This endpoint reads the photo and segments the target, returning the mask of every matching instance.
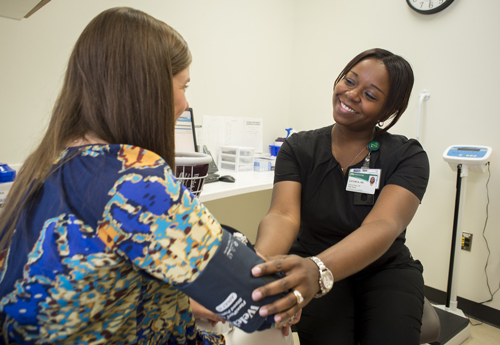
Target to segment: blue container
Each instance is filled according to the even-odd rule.
[[[269,145],[271,156],[277,156],[279,150],[281,146],[273,145]]]
[[[14,180],[16,175],[16,171],[9,167],[8,165],[0,163],[0,208],[2,207],[5,200],[9,192]]]
[[[13,182],[16,176],[16,171],[11,168],[6,164],[4,164],[0,163],[0,183],[2,183]]]

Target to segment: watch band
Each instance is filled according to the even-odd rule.
[[[314,256],[311,257],[308,257],[318,266],[320,275],[319,280],[319,285],[321,290],[322,291],[317,293],[317,294],[313,297],[318,298],[323,296],[330,291],[333,286],[334,282],[333,274],[331,272],[324,264],[320,259]]]

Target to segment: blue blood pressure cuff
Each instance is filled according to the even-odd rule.
[[[257,302],[252,300],[251,295],[254,290],[276,279],[276,276],[254,277],[251,273],[251,269],[256,265],[265,262],[257,254],[244,244],[236,239],[228,231],[224,230],[223,236],[220,244],[215,254],[198,278],[194,282],[175,286],[180,290],[208,309],[237,327],[248,333],[269,328],[274,324],[274,315],[261,317],[258,312],[260,307],[272,303],[283,296],[279,295],[267,297]]]

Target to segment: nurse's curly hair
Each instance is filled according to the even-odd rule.
[[[350,61],[341,72],[334,83],[337,85],[355,65],[366,59],[371,58],[375,59],[383,63],[388,71],[390,84],[390,89],[378,120],[384,122],[391,119],[390,123],[380,130],[377,131],[376,136],[386,132],[397,123],[401,116],[407,108],[414,82],[414,76],[413,71],[409,63],[405,59],[386,50],[378,48],[374,48],[365,51],[359,54]]]

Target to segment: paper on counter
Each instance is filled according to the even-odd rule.
[[[220,116],[212,116],[204,115],[202,128],[203,136],[203,145],[207,146],[211,152],[215,160],[218,161],[219,150],[220,146],[238,146],[253,147],[256,153],[262,153],[263,147],[263,118],[251,118]]]

